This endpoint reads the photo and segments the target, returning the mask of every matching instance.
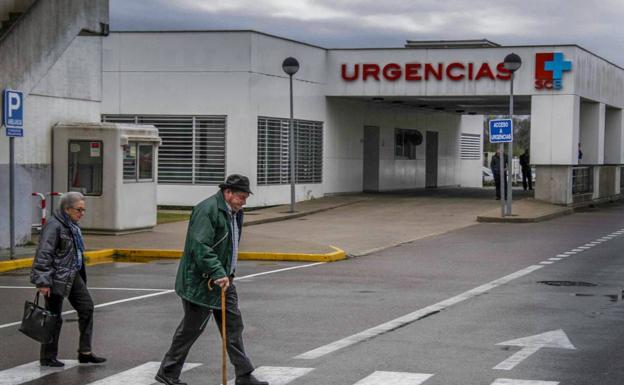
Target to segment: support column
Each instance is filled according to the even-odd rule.
[[[579,162],[579,164],[588,165],[600,165],[604,164],[605,134],[605,104],[588,101],[581,101],[580,110],[580,125],[579,140],[583,154],[583,158]]]
[[[604,163],[613,165],[624,164],[624,115],[621,109],[608,107],[606,109],[605,120],[604,157]]]
[[[535,198],[556,204],[572,204],[572,190],[571,173],[572,166],[578,164],[578,151],[580,116],[580,98],[575,95],[533,95],[531,103],[531,163],[536,166]]]

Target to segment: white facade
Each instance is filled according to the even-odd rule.
[[[241,173],[249,175],[254,193],[248,203],[252,206],[283,204],[290,200],[290,185],[259,185],[256,179],[258,143],[258,117],[289,118],[289,80],[280,67],[284,57],[293,56],[299,60],[301,68],[294,78],[294,118],[323,122],[323,170],[322,183],[296,184],[297,200],[309,199],[327,194],[362,191],[364,126],[380,127],[379,191],[425,187],[426,141],[416,148],[416,159],[396,159],[394,152],[394,132],[396,128],[417,129],[424,135],[428,130],[439,133],[437,186],[481,186],[480,160],[461,161],[459,155],[459,138],[461,133],[482,134],[482,117],[411,109],[404,106],[391,106],[375,103],[360,90],[352,92],[337,89],[335,62],[341,54],[317,47],[249,31],[235,32],[197,32],[113,33],[106,39],[104,50],[104,93],[102,111],[104,115],[225,115],[227,119],[226,174]],[[193,205],[217,190],[217,185],[186,185],[160,184],[158,188],[158,203],[162,205]],[[383,59],[393,54],[379,53]],[[359,98],[343,98],[352,95]]]
[[[379,191],[439,186],[481,186],[481,145],[477,156],[469,155],[461,148],[463,138],[482,134],[483,114],[507,114],[511,74],[502,67],[503,58],[512,51],[520,56],[523,64],[515,74],[514,89],[516,114],[531,114],[531,163],[537,166],[538,179],[536,197],[555,203],[572,204],[581,195],[596,199],[620,194],[620,164],[624,163],[624,70],[577,46],[543,46],[455,48],[326,49],[251,31],[209,31],[205,32],[115,32],[104,41],[103,115],[205,116],[216,115],[227,117],[225,174],[242,173],[249,176],[255,193],[249,202],[251,206],[282,204],[290,200],[290,186],[286,184],[264,184],[259,182],[259,117],[289,118],[289,95],[288,78],[280,67],[285,57],[296,57],[302,66],[294,77],[294,118],[323,123],[323,170],[321,183],[298,183],[296,189],[297,201],[327,194],[373,190]],[[193,205],[218,189],[215,184],[158,184],[158,203],[162,205]],[[409,157],[398,156],[396,133],[398,129],[419,130],[424,140]],[[370,164],[363,148],[373,137],[374,162]],[[544,62],[555,62],[554,56],[568,67],[557,73]],[[429,136],[435,151],[427,156]],[[550,80],[544,80],[544,70],[551,75]],[[579,160],[579,142],[584,156]]]

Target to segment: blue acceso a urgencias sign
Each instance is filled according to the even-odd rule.
[[[490,120],[489,123],[490,143],[504,143],[513,141],[513,123],[511,119],[498,119],[494,120]]]
[[[23,135],[23,92],[9,89],[5,89],[3,95],[3,123],[6,128],[6,136],[13,137],[22,137]]]

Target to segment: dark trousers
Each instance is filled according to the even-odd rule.
[[[91,346],[93,326],[93,317],[94,305],[92,299],[85,283],[80,274],[76,274],[71,290],[68,296],[68,300],[73,308],[75,309],[78,315],[78,322],[80,334],[78,352],[84,353],[91,352]],[[40,359],[56,359],[58,351],[58,342],[62,324],[62,319],[58,324],[54,334],[54,338],[52,342],[48,344],[41,344]],[[52,312],[60,315],[62,311],[64,296],[53,294],[46,298],[46,308]]]
[[[210,318],[211,313],[214,313],[215,320],[220,332],[221,328],[221,310],[212,310],[206,307],[194,304],[182,299],[184,316],[173,336],[172,344],[162,361],[159,372],[170,378],[178,379],[181,373],[183,365],[192,346],[205,328]],[[238,306],[238,299],[235,287],[232,283],[226,291],[226,319],[227,351],[231,362],[234,366],[236,377],[253,372],[254,368],[250,360],[245,353],[242,336],[244,326],[241,313]]]
[[[493,174],[494,178],[496,191],[496,199],[501,199],[501,178],[500,174],[496,173]],[[504,184],[504,189],[502,192],[503,196],[505,196],[505,190],[506,192],[508,186],[507,179],[505,174],[503,174]]]
[[[530,168],[525,170],[523,167],[522,172],[522,177],[523,189],[526,191],[528,187],[528,191],[533,189],[532,184],[532,177]]]

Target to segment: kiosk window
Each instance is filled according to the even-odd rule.
[[[153,145],[145,145],[139,144],[139,180],[153,180]]]
[[[154,177],[154,170],[153,166],[154,154],[154,146],[151,144],[143,144],[135,142],[131,142],[124,147],[123,170],[123,178],[124,182],[153,181]]]
[[[68,191],[77,191],[88,196],[97,196],[102,195],[103,167],[103,141],[69,140],[68,169]]]

